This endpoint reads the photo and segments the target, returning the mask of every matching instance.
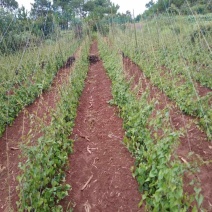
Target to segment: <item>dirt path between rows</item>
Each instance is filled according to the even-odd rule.
[[[0,139],[0,211],[6,212],[10,211],[11,206],[15,210],[13,211],[17,211],[16,206],[16,202],[18,199],[18,195],[16,189],[18,183],[16,179],[20,171],[17,164],[21,161],[19,157],[21,154],[21,150],[19,149],[19,145],[24,142],[24,141],[31,129],[35,134],[33,140],[36,140],[41,134],[37,132],[36,127],[37,123],[39,123],[39,119],[45,118],[46,123],[49,123],[51,119],[50,110],[55,109],[57,100],[59,99],[59,86],[66,82],[71,72],[71,68],[66,64],[63,68],[60,69],[54,79],[50,89],[37,98],[34,103],[26,107],[18,116],[15,120],[12,126],[6,128],[6,131]],[[29,118],[34,115],[35,119]],[[32,140],[32,145],[36,144]],[[33,124],[29,124],[33,121]]]
[[[68,196],[63,200],[62,204],[65,210],[70,206],[77,212],[86,211],[95,211],[113,212],[124,211],[128,212],[132,211],[135,212],[144,210],[137,207],[141,197],[138,190],[138,185],[136,181],[132,176],[130,169],[135,163],[129,152],[122,142],[124,134],[122,127],[122,121],[117,115],[117,109],[109,105],[108,101],[112,99],[111,88],[111,83],[103,67],[102,60],[90,65],[87,78],[85,82],[85,87],[81,97],[74,129],[72,137],[75,141],[74,146],[74,153],[69,157],[70,164],[70,168],[67,172],[66,181],[73,187]],[[90,50],[90,54],[99,56],[97,42],[94,42]]]
[[[134,63],[128,58],[124,56],[123,63],[126,75],[128,80],[133,77],[132,84],[132,89],[136,87],[136,86],[140,84],[139,91],[138,95],[142,94],[142,90],[143,92],[148,86],[150,90],[150,99],[154,98],[158,100],[158,103],[156,107],[156,111],[164,109],[168,104],[170,107],[170,116],[171,122],[174,128],[178,130],[187,126],[187,130],[184,136],[181,136],[180,139],[181,142],[177,152],[183,161],[184,159],[189,161],[188,154],[191,151],[198,155],[205,161],[210,161],[210,163],[201,166],[200,172],[196,175],[201,180],[202,193],[204,197],[204,202],[203,206],[210,212],[212,209],[212,162],[211,164],[212,156],[212,144],[207,141],[207,137],[205,133],[200,130],[194,122],[194,118],[190,116],[184,114],[177,108],[176,104],[171,101],[168,97],[155,86],[152,85],[149,79],[145,77],[145,76],[138,66]],[[190,178],[185,178],[185,184],[188,184],[190,182]],[[186,186],[185,190],[191,191],[190,187]],[[194,159],[197,159],[196,155]]]

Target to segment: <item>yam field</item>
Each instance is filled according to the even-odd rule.
[[[150,18],[119,23],[115,15],[98,20],[77,18],[63,27],[65,22],[59,22],[59,17],[47,13],[44,19],[13,19],[1,10],[0,24],[5,23],[1,29],[0,46],[0,212],[16,211],[43,212],[76,211],[133,212],[144,211],[163,212],[212,211],[212,62],[212,14],[202,15],[195,14],[185,15],[177,15],[171,12],[156,15]],[[6,23],[6,17],[10,21]]]

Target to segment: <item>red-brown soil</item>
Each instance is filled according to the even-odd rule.
[[[203,97],[212,92],[212,89],[209,88],[201,85],[199,82],[194,79],[191,79],[192,82],[197,93],[200,97]],[[164,66],[162,66],[161,69],[162,71],[161,76],[163,77],[164,74],[168,73],[170,74],[169,78],[170,76],[169,80],[172,80],[172,71],[167,68]],[[178,73],[179,85],[183,85],[186,81],[186,79],[184,75],[183,74],[179,74]],[[167,79],[167,76],[166,77]]]
[[[167,96],[156,87],[152,85],[149,79],[145,77],[145,76],[138,66],[132,62],[129,58],[123,58],[123,62],[125,70],[126,76],[128,80],[133,77],[132,84],[132,89],[139,85],[140,85],[139,89],[138,95],[142,94],[143,90],[144,91],[148,86],[150,90],[150,99],[156,98],[158,101],[156,108],[156,110],[160,110],[164,109],[168,104],[170,108],[170,117],[171,123],[174,128],[178,130],[181,128],[187,129],[184,135],[180,137],[180,144],[177,152],[182,161],[183,162],[192,160],[188,158],[188,152],[194,152],[196,159],[198,154],[205,162],[208,161],[209,163],[201,166],[200,172],[195,175],[199,178],[201,182],[202,193],[204,197],[204,201],[203,205],[208,211],[212,211],[212,162],[211,164],[212,156],[212,144],[208,141],[205,133],[201,131],[195,123],[195,119],[194,118],[184,114],[178,109],[175,103],[170,100]],[[186,183],[190,182],[190,178],[186,177],[185,181]],[[187,184],[185,190],[191,191],[191,189]]]
[[[18,164],[21,160],[19,156],[21,155],[21,150],[19,149],[19,145],[25,142],[28,134],[31,130],[35,133],[33,141],[41,134],[35,129],[38,124],[40,119],[45,120],[48,125],[51,119],[50,114],[50,110],[53,110],[59,97],[59,86],[66,82],[70,74],[71,68],[63,68],[58,71],[58,73],[54,79],[51,88],[47,91],[42,94],[34,103],[26,107],[18,116],[15,120],[12,126],[7,127],[5,132],[0,139],[0,211],[8,212],[12,207],[16,212],[16,201],[18,200],[18,196],[16,190],[18,183],[16,178],[20,172]],[[35,119],[29,118],[34,115]],[[32,146],[34,143],[32,140]]]
[[[144,211],[138,208],[138,204],[141,198],[136,180],[132,176],[130,169],[134,164],[134,161],[127,149],[122,142],[124,136],[124,132],[122,128],[122,121],[117,115],[117,109],[109,105],[108,101],[112,99],[111,90],[111,82],[105,72],[102,62],[97,60],[96,63],[91,63],[86,81],[84,90],[80,99],[75,126],[73,132],[72,138],[75,140],[74,145],[74,152],[69,158],[71,168],[67,171],[66,182],[72,185],[72,189],[67,197],[61,202],[65,211],[69,206],[73,207],[74,211],[102,211],[106,212],[125,211]],[[97,44],[95,41],[90,50],[90,54],[98,56]]]
[[[206,94],[212,93],[212,89],[209,88],[201,85],[199,82],[196,82],[196,84],[194,84],[196,89],[198,92],[199,96],[202,96],[200,97],[205,96],[208,95]]]

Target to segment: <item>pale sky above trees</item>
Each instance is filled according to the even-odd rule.
[[[119,5],[120,7],[119,12],[124,13],[128,10],[132,13],[134,8],[135,17],[136,16],[144,12],[145,8],[145,4],[146,4],[150,1],[148,0],[111,0],[111,2],[112,2]],[[27,10],[30,10],[31,6],[31,5],[29,4],[34,2],[34,0],[17,0],[18,4],[19,2],[19,8],[22,4]]]

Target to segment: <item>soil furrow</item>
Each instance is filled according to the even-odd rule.
[[[199,96],[202,96],[200,97],[205,96],[208,94],[212,92],[212,89],[202,85],[198,82],[196,82],[195,85],[195,87],[198,92]]]
[[[133,77],[132,84],[132,89],[139,85],[139,89],[138,96],[147,88],[151,89],[150,90],[150,99],[154,98],[158,100],[155,110],[163,110],[168,104],[170,109],[170,117],[171,123],[174,128],[178,130],[182,128],[187,129],[184,135],[180,136],[180,144],[178,150],[178,154],[181,158],[186,160],[191,161],[188,157],[189,152],[195,152],[194,158],[198,160],[200,164],[202,160],[210,162],[205,164],[206,165],[202,165],[199,173],[197,173],[197,177],[201,180],[202,193],[204,197],[204,202],[203,206],[210,211],[211,209],[212,198],[212,193],[211,189],[212,185],[212,165],[211,161],[212,157],[212,145],[207,141],[207,137],[205,133],[201,131],[195,123],[195,119],[192,117],[184,114],[177,108],[176,104],[171,101],[168,97],[155,86],[152,85],[149,79],[145,77],[145,76],[138,66],[134,63],[128,58],[124,56],[123,61],[126,76],[128,80]],[[185,184],[189,183],[191,179],[186,177]],[[191,191],[191,189],[188,185],[185,190]],[[198,159],[200,155],[201,160]]]
[[[66,182],[72,185],[72,189],[67,197],[63,200],[62,204],[65,210],[70,206],[76,211],[144,211],[138,208],[138,204],[141,198],[138,189],[138,185],[135,179],[133,179],[130,169],[134,164],[134,160],[127,149],[122,142],[124,136],[124,132],[122,128],[122,121],[117,115],[117,109],[109,105],[108,101],[112,99],[111,88],[111,82],[103,67],[102,61],[95,60],[95,63],[91,63],[78,109],[75,125],[72,136],[75,141],[74,146],[74,153],[69,157],[70,169],[67,171]],[[90,54],[99,56],[97,42],[94,42],[90,50]]]
[[[18,199],[16,188],[18,184],[16,178],[20,172],[18,165],[20,161],[21,150],[19,149],[19,145],[25,142],[29,132],[32,131],[34,136],[31,144],[35,146],[35,141],[41,134],[37,128],[37,127],[42,119],[47,124],[51,121],[50,111],[56,107],[56,103],[59,98],[59,87],[68,80],[68,76],[70,75],[71,69],[70,67],[62,67],[58,72],[54,79],[50,89],[42,94],[30,105],[25,108],[18,116],[15,120],[12,126],[8,126],[4,134],[0,139],[0,194],[0,211],[9,211],[10,207],[16,208],[16,202]]]
[[[193,83],[196,91],[200,97],[203,97],[212,92],[212,89],[209,88],[200,84],[200,82],[199,82],[193,78],[192,77],[188,79],[186,78],[184,74],[180,73],[178,74],[177,75],[177,76],[179,80],[178,84],[183,84],[188,80]],[[169,69],[164,66],[162,66],[161,69],[162,70],[161,77],[163,77],[165,73],[169,73],[169,77],[170,77],[169,79],[172,80],[173,75],[172,70]],[[168,76],[166,76],[167,78],[168,79]]]

